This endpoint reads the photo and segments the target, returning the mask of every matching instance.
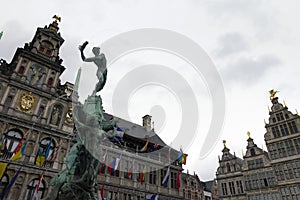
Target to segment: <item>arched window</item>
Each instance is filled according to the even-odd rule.
[[[56,147],[55,142],[53,139],[49,138],[45,138],[40,141],[39,148],[38,152],[36,156],[36,162],[34,162],[38,165],[41,165],[45,163],[41,163],[44,162],[42,161],[49,160],[55,148]],[[38,162],[41,162],[40,164],[37,164],[37,160],[39,156],[43,156],[44,158],[39,160]],[[48,155],[46,155],[47,148],[50,144],[50,147]]]
[[[22,132],[16,129],[14,129],[9,131],[8,131],[5,136],[6,140],[6,145],[8,152],[13,152],[19,143],[22,138],[23,138],[23,134],[21,133]]]
[[[34,194],[36,187],[37,183],[38,185],[39,179],[34,179],[28,184],[27,188],[25,200],[32,200],[32,198]],[[40,199],[44,197],[45,189],[45,183],[43,179],[40,184],[40,186],[38,192],[38,199]]]
[[[7,174],[4,174],[1,180],[0,181],[0,193],[2,193],[6,188],[9,182],[9,178]]]

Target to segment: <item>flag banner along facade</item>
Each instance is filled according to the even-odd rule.
[[[22,141],[22,147],[18,149],[19,150],[15,153],[14,154],[11,159],[11,160],[16,161],[22,158],[25,152],[27,142],[25,140],[24,144]]]
[[[108,168],[108,170],[110,173],[111,174],[112,174],[117,170],[119,163],[121,159],[121,156],[117,157],[112,161],[112,162]]]
[[[12,179],[8,186],[7,185],[6,189],[1,192],[0,196],[0,200],[4,199],[4,198],[14,184],[21,170],[22,166],[21,166],[18,171],[17,171],[15,175]]]
[[[146,152],[148,148],[149,140],[150,139],[147,139],[146,144],[144,146],[140,151],[141,152]]]
[[[35,164],[38,166],[42,166],[43,162],[44,164],[45,159],[45,155],[43,154],[41,149],[39,149],[38,152],[38,156],[37,156]]]
[[[170,174],[170,167],[168,167],[168,169],[164,178],[162,182],[162,185],[165,187],[169,186],[168,185]]]
[[[157,194],[149,194],[147,195],[146,196],[146,200],[158,200],[159,199],[159,195]]]
[[[134,169],[134,160],[133,160],[127,174],[129,176],[127,177],[131,179],[132,178],[132,174]]]
[[[8,163],[6,163],[0,162],[0,180],[1,180],[6,170]]]
[[[179,191],[180,187],[180,183],[181,185],[180,180],[181,173],[178,169],[176,181],[176,187]]]
[[[32,200],[38,200],[38,190],[39,192],[40,185],[42,181],[44,174],[45,171],[42,171],[42,174],[41,174],[37,185],[36,186],[34,194]]]
[[[145,181],[145,176],[147,167],[146,169],[146,165],[145,165],[142,172],[140,176],[140,180],[141,184]]]

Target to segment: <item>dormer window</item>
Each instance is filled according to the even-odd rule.
[[[40,44],[39,51],[39,52],[44,54],[48,56],[49,58],[52,54],[53,50],[54,49],[53,44],[48,41],[44,41]]]
[[[18,71],[19,74],[22,75],[23,75],[25,71],[25,67],[23,66],[21,66]]]
[[[251,156],[255,156],[255,150],[254,149],[250,149],[250,154]]]

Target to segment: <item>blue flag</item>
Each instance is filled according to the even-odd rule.
[[[21,166],[15,175],[12,179],[8,186],[7,186],[5,190],[4,189],[0,195],[0,200],[4,199],[5,195],[9,192],[10,188],[12,187],[16,180],[19,174],[22,167],[23,166]]]

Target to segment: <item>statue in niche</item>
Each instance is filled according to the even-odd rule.
[[[95,56],[93,57],[87,58],[84,56],[84,52],[83,52],[88,42],[86,41],[83,45],[79,46],[79,49],[81,53],[81,57],[84,62],[94,62],[97,66],[98,67],[96,75],[98,79],[98,83],[97,83],[93,92],[92,95],[96,95],[96,93],[102,90],[106,82],[107,76],[106,59],[104,54],[102,53],[100,53],[100,48],[98,47],[93,47],[92,52],[93,52]]]
[[[59,124],[61,114],[61,110],[60,106],[54,106],[51,116],[50,124],[57,125]]]

